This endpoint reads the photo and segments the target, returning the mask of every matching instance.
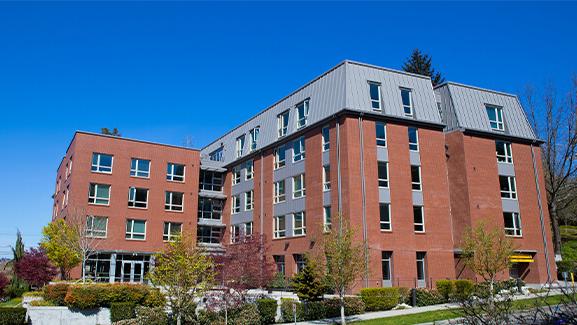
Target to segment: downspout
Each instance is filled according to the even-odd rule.
[[[364,166],[364,141],[362,123],[362,117],[359,116],[358,121],[359,130],[360,148],[360,166],[361,178],[362,200],[362,219],[363,235],[363,239],[365,255],[365,289],[369,286],[369,281],[368,277],[369,271],[368,243],[366,213],[366,188]]]
[[[341,174],[341,170],[340,147],[340,123],[337,119],[336,126],[336,136],[337,144],[336,148],[337,160],[337,167],[338,189],[338,204],[339,224],[339,231],[341,235],[342,233],[342,195]]]

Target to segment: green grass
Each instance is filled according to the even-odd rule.
[[[5,302],[0,303],[0,307],[16,307],[20,306],[22,302],[22,298],[20,297],[18,298],[14,298],[9,300]]]

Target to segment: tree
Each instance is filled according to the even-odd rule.
[[[21,232],[17,230],[17,237],[16,241],[15,246],[11,248],[13,253],[12,266],[13,264],[13,274],[9,288],[10,294],[12,296],[19,296],[29,288],[28,284],[20,277],[18,275],[18,264],[24,256],[25,250]]]
[[[194,310],[194,298],[200,297],[212,287],[214,283],[215,276],[213,259],[201,249],[195,246],[195,243],[189,235],[182,233],[175,241],[167,244],[161,253],[155,254],[155,266],[151,271],[148,276],[152,283],[165,289],[169,305],[177,320],[177,325],[181,324],[185,315],[188,310]]]
[[[432,57],[428,55],[423,53],[418,49],[414,49],[410,57],[406,61],[403,66],[402,69],[407,72],[423,75],[431,77],[431,80],[434,86],[441,84],[445,81],[444,77],[432,67]]]
[[[119,137],[121,137],[122,136],[117,128],[113,128],[112,131],[107,128],[101,128],[101,134],[114,136]]]
[[[65,280],[69,279],[71,269],[77,266],[81,262],[82,258],[76,247],[69,244],[72,241],[76,241],[77,234],[74,231],[63,219],[59,219],[50,223],[43,228],[43,237],[40,243],[40,245],[45,251],[49,259],[60,271],[61,278]]]
[[[0,298],[2,298],[4,297],[6,293],[5,290],[8,285],[10,282],[10,281],[4,272],[0,272]]]
[[[294,276],[292,282],[292,286],[298,297],[305,301],[317,301],[321,299],[328,288],[327,287],[323,280],[323,276],[318,267],[313,259],[307,256],[305,262],[305,267]]]
[[[16,267],[17,275],[31,285],[37,288],[43,287],[45,285],[55,277],[58,273],[55,267],[50,262],[43,249],[31,248],[24,255],[21,260],[16,263]]]
[[[81,273],[83,284],[86,279],[86,264],[88,259],[93,255],[97,253],[101,240],[91,234],[92,228],[90,224],[94,222],[94,216],[88,215],[84,209],[80,208],[69,208],[68,210],[67,223],[73,234],[69,239],[68,245],[74,248],[80,254],[82,265],[82,275]]]
[[[537,137],[545,141],[541,146],[541,157],[544,171],[545,184],[547,195],[547,206],[551,221],[551,228],[553,235],[554,250],[556,255],[561,254],[561,243],[560,221],[564,213],[571,208],[575,209],[577,184],[577,75],[572,80],[571,88],[565,99],[559,102],[556,97],[554,90],[550,87],[545,91],[542,101],[537,101],[533,87],[527,87],[525,96],[526,108]]]

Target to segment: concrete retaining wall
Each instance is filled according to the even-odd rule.
[[[28,316],[32,325],[66,325],[70,324],[79,325],[107,325],[111,324],[110,317],[110,310],[107,308],[103,308],[92,310],[74,310],[67,307],[34,307],[30,306],[28,309]]]

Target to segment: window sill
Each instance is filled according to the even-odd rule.
[[[183,210],[170,210],[166,209],[163,211],[168,212],[181,213],[185,213],[184,212]]]
[[[142,239],[126,238],[125,239],[125,240],[130,241],[146,241],[146,238]]]
[[[522,239],[523,237],[523,235],[507,235],[507,234],[504,236],[517,239]]]
[[[133,175],[130,175],[131,178],[144,179],[145,179],[149,180],[150,178],[150,176],[146,177]]]
[[[426,231],[414,231],[415,234],[426,234]]]
[[[383,233],[392,233],[393,232],[392,229],[387,230],[383,229],[380,229],[380,232]]]
[[[181,184],[185,183],[184,179],[183,181],[167,180],[169,179],[165,180],[168,182],[175,183],[183,183]]]
[[[293,195],[292,199],[295,200],[302,199],[306,198],[306,195],[302,195],[304,196],[294,197]]]
[[[292,238],[295,238],[306,237],[306,233],[304,234],[300,234],[298,235],[294,234],[293,233]]]
[[[409,149],[410,152],[419,152],[418,148],[417,150],[415,150]]]
[[[148,210],[148,207],[136,207],[128,206],[129,209],[145,210]]]
[[[286,167],[286,163],[285,165],[278,167],[274,167],[274,169],[272,170],[276,171]]]
[[[106,207],[110,206],[110,203],[106,204],[94,203],[88,203],[88,205],[99,206],[106,206]]]
[[[112,173],[113,172],[108,172],[96,171],[92,171],[91,169],[91,173],[100,174],[111,175]],[[66,180],[70,177],[66,177],[65,180]]]
[[[412,189],[413,192],[422,192],[422,189]]]

